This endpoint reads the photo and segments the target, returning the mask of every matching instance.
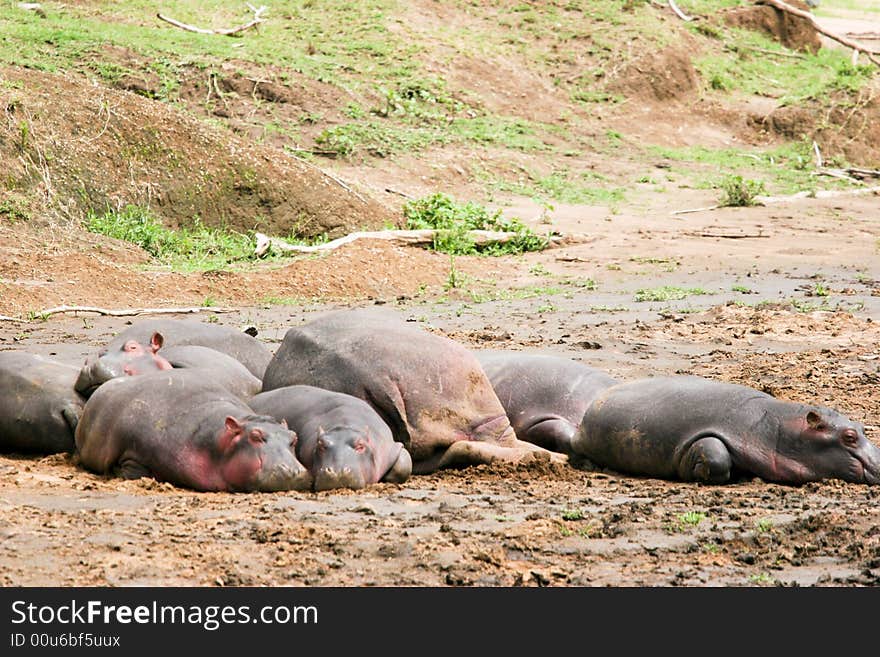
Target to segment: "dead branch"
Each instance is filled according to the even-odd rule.
[[[848,167],[841,170],[857,178],[866,178],[871,177],[876,178],[880,178],[880,170],[859,168],[857,167]]]
[[[681,210],[674,211],[670,214],[677,215],[699,212],[704,211],[709,211],[717,209],[723,206],[715,204],[717,205]]]
[[[843,170],[839,169],[821,168],[816,171],[811,173],[811,175],[822,175],[848,181],[849,182],[857,184],[861,184],[860,180],[848,174]]]
[[[693,18],[685,14],[677,5],[673,0],[667,0],[670,7],[679,18],[684,21],[689,22],[693,20]]]
[[[201,28],[186,24],[169,17],[165,16],[161,13],[156,14],[158,18],[181,29],[192,32],[203,34],[216,34],[229,36],[236,35],[242,32],[255,27],[264,21],[262,14],[266,12],[268,8],[264,6],[256,8],[249,4],[248,5],[254,15],[252,20],[244,24],[237,27],[225,29],[209,29]]]
[[[871,194],[880,194],[880,186],[862,188],[847,190],[822,190],[814,192],[804,191],[788,196],[775,197],[769,196],[755,196],[754,199],[757,204],[765,205],[803,198],[833,198],[843,196],[855,196]]]
[[[707,231],[699,232],[697,231],[685,232],[686,235],[698,237],[720,238],[729,239],[742,239],[765,238],[769,238],[769,235],[762,232],[754,233],[730,233]]]
[[[819,24],[811,13],[792,6],[781,0],[756,0],[756,4],[764,4],[772,6],[779,10],[802,18],[808,20],[816,31],[831,39],[836,41],[858,52],[864,53],[875,65],[880,66],[880,60],[872,54],[872,50],[844,36],[835,33],[825,28]]]
[[[823,168],[823,160],[820,149],[818,143],[814,140],[812,143],[816,161],[816,168]]]
[[[279,238],[273,238],[261,233],[256,233],[257,245],[254,252],[259,258],[272,249],[282,253],[318,253],[333,250],[360,239],[371,239],[388,241],[403,245],[418,245],[431,244],[436,236],[444,231],[429,229],[420,230],[390,230],[355,232],[323,244],[308,246],[291,244]],[[472,230],[467,232],[477,245],[509,242],[521,234],[514,232]],[[571,236],[566,237],[553,235],[544,237],[551,247],[582,240]]]
[[[190,314],[208,311],[216,313],[233,312],[234,308],[214,307],[162,308],[136,308],[115,310],[89,306],[70,306],[64,305],[30,313],[29,316],[38,319],[44,319],[55,314],[74,313],[83,312],[115,317],[124,316],[131,316],[145,314]],[[1,320],[16,321],[27,321],[25,319],[0,316]]]

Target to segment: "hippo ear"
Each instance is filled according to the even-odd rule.
[[[810,428],[815,430],[820,428],[822,421],[820,414],[813,410],[810,410],[806,416],[806,420],[807,424]]]
[[[412,461],[409,452],[401,445],[397,458],[394,463],[381,479],[382,482],[393,483],[403,483],[410,477],[412,470]]]
[[[150,343],[152,352],[155,353],[164,345],[164,338],[162,334],[158,332],[154,332],[151,337]]]
[[[222,454],[227,451],[235,445],[241,437],[243,433],[243,425],[237,419],[232,416],[225,417],[225,426],[224,430],[220,435],[218,442],[218,448]]]
[[[286,418],[281,418],[279,423],[286,429],[290,429],[289,428]]]

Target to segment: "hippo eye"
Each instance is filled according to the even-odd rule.
[[[850,428],[845,430],[842,434],[841,439],[844,444],[849,447],[855,447],[859,441],[859,437],[856,431]]]
[[[265,443],[266,439],[265,434],[260,429],[254,429],[250,432],[249,437],[250,441],[256,443]]]

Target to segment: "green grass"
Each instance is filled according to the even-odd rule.
[[[728,27],[718,29],[727,49],[726,53],[703,56],[695,61],[696,68],[712,90],[764,95],[770,93],[779,98],[781,105],[792,104],[808,99],[825,102],[834,91],[857,91],[869,82],[873,74],[873,66],[866,64],[852,66],[848,52],[834,48],[822,48],[815,54],[799,52],[797,57],[784,56],[792,51],[759,32]],[[699,32],[699,26],[691,25],[690,29]],[[784,53],[773,57],[772,52]]]
[[[653,156],[700,167],[672,168],[673,172],[681,176],[693,179],[695,188],[722,189],[731,176],[738,175],[744,180],[748,179],[772,189],[776,193],[784,194],[816,189],[817,183],[813,172],[813,156],[811,143],[805,141],[796,141],[771,149],[761,151],[729,148],[717,149],[700,146],[677,148],[649,146],[646,151]],[[847,182],[835,179],[823,180],[822,187],[848,187]],[[846,164],[841,161],[835,161],[831,164],[838,167]]]
[[[138,206],[129,205],[118,211],[109,211],[102,213],[88,212],[86,226],[89,231],[132,243],[140,247],[159,261],[176,269],[195,270],[222,268],[234,263],[254,260],[253,251],[253,239],[247,235],[205,227],[198,222],[189,227],[176,230],[168,229],[150,214],[149,210]]]
[[[644,302],[649,301],[653,302],[666,301],[681,300],[693,295],[701,295],[712,294],[710,292],[698,287],[688,288],[684,288],[676,286],[662,286],[654,288],[643,288],[636,291],[634,299],[637,302]]]
[[[530,197],[539,201],[549,199],[559,202],[571,204],[600,205],[611,205],[625,201],[627,189],[623,187],[605,185],[601,186],[590,185],[585,183],[603,179],[590,172],[576,174],[566,169],[561,169],[545,176],[540,176],[530,173],[528,179],[514,182],[497,180],[492,183],[493,189]]]
[[[581,510],[573,509],[567,509],[563,511],[561,516],[563,520],[570,521],[578,521],[584,519],[585,516]]]
[[[744,207],[757,205],[756,197],[766,191],[762,182],[743,178],[741,175],[730,175],[725,177],[721,184],[724,194],[718,204],[724,207]]]
[[[457,255],[470,254],[501,255],[541,250],[547,246],[547,240],[536,234],[518,219],[504,219],[500,209],[493,212],[475,202],[459,203],[450,196],[440,192],[420,199],[408,201],[403,209],[407,229],[434,229],[438,231],[431,246],[435,250]],[[517,233],[515,237],[506,243],[478,245],[468,233],[473,230],[485,230]]]

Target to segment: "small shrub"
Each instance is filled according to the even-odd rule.
[[[745,179],[738,175],[727,176],[720,185],[725,193],[720,203],[721,206],[730,207],[743,207],[752,206],[757,204],[756,197],[765,191],[763,182]]]
[[[455,255],[473,254],[480,253],[490,255],[510,254],[541,250],[547,246],[547,240],[536,234],[518,219],[503,219],[500,209],[492,213],[484,206],[471,202],[460,204],[446,194],[438,193],[408,202],[403,209],[407,229],[432,229],[437,230],[431,249]],[[485,230],[517,233],[515,237],[508,242],[478,246],[469,234],[470,230]]]

